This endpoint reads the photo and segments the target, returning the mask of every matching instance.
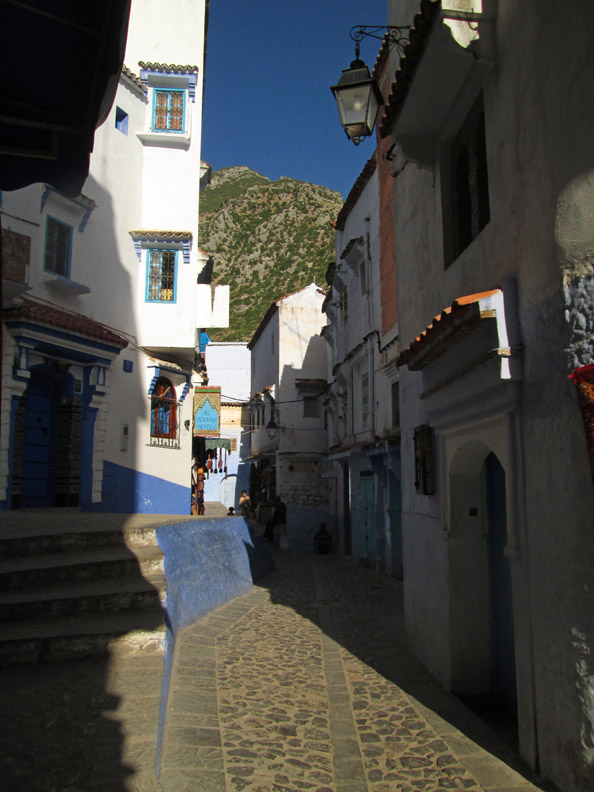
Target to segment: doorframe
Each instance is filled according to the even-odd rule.
[[[531,596],[529,567],[530,557],[524,512],[523,457],[519,415],[513,409],[478,420],[472,424],[440,426],[438,438],[442,475],[442,523],[445,538],[450,552],[456,538],[453,534],[452,513],[454,493],[451,480],[454,458],[459,451],[473,443],[483,444],[484,456],[481,452],[480,467],[491,450],[503,466],[506,476],[507,545],[504,553],[509,559],[512,582],[514,633],[516,664],[518,716],[518,734],[520,755],[534,769],[537,765],[537,727]],[[450,690],[456,683],[454,668],[455,637],[450,616],[449,636]],[[451,612],[454,581],[450,569],[449,591]],[[457,473],[464,474],[464,464],[458,466]],[[470,463],[472,469],[476,469],[477,459]]]

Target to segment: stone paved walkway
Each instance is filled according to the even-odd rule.
[[[432,792],[450,789],[493,792],[524,792],[540,789],[523,771],[510,749],[454,697],[446,693],[407,652],[403,640],[401,583],[333,556],[293,558],[278,552],[276,571],[250,592],[217,610],[179,636],[166,721],[160,783],[167,792]]]

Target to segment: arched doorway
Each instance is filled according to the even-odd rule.
[[[510,566],[505,551],[507,544],[507,499],[505,470],[495,453],[484,442],[473,440],[462,445],[453,455],[450,470],[450,533],[448,547],[449,560],[451,689],[478,709],[499,712],[513,722],[517,722],[517,697],[515,671],[515,649],[513,619],[513,596]]]

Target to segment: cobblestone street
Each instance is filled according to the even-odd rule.
[[[512,751],[479,718],[441,688],[407,652],[403,642],[401,583],[333,556],[295,558],[279,552],[276,570],[253,589],[184,631],[179,638],[165,730],[161,783],[167,792],[367,792],[413,792],[455,789],[496,791],[541,789],[523,772]]]

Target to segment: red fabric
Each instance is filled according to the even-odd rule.
[[[594,363],[577,369],[569,376],[576,386],[584,423],[593,483],[594,485]]]

